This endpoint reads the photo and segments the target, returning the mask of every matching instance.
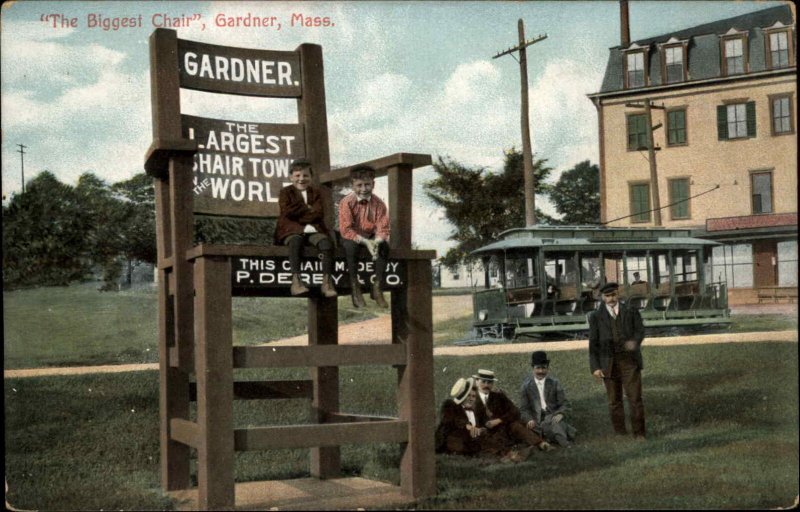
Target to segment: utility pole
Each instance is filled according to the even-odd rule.
[[[657,174],[656,151],[661,149],[654,146],[653,132],[663,126],[662,122],[653,127],[652,114],[652,108],[664,110],[664,105],[656,105],[651,102],[649,98],[644,98],[644,105],[635,103],[626,103],[624,106],[634,108],[644,108],[646,119],[646,130],[648,157],[650,173],[651,193],[654,216],[654,226],[662,226],[659,189]]]
[[[496,54],[493,58],[497,58],[504,55],[513,53],[519,51],[520,59],[519,59],[521,79],[521,124],[523,155],[524,188],[525,194],[525,217],[527,226],[536,225],[535,202],[535,187],[533,169],[529,122],[528,89],[528,81],[526,48],[548,37],[545,33],[530,41],[525,40],[523,19],[518,19],[518,29],[519,41],[517,46]]]
[[[21,155],[21,164],[22,192],[24,195],[25,191],[24,167],[24,153],[25,155],[24,149],[28,146],[25,146],[21,144],[17,144],[20,148],[21,149],[17,150]]]

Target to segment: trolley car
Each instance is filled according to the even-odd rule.
[[[712,247],[719,243],[692,237],[689,230],[657,228],[611,228],[592,226],[536,226],[509,230],[499,234],[499,240],[472,252],[483,261],[485,287],[473,293],[473,325],[475,333],[481,339],[513,339],[523,336],[540,337],[549,333],[577,337],[588,333],[588,314],[601,304],[599,289],[606,282],[618,282],[621,300],[639,309],[646,328],[667,328],[725,326],[731,323],[725,282],[713,282],[709,261]]]

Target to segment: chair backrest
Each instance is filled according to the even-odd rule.
[[[304,43],[293,51],[276,51],[229,47],[178,39],[176,30],[158,29],[151,35],[151,94],[153,113],[153,142],[146,167],[149,173],[162,178],[167,171],[164,157],[158,158],[159,150],[180,148],[193,153],[192,183],[193,213],[250,217],[275,217],[279,214],[278,197],[280,189],[289,183],[289,166],[293,160],[303,157],[312,162],[315,183],[330,167],[321,46]],[[217,93],[296,100],[298,120],[297,124],[278,124],[246,122],[235,119],[216,119],[180,114],[180,88]]]

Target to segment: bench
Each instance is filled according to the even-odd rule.
[[[786,299],[789,303],[794,303],[798,297],[798,291],[797,287],[782,287],[774,286],[772,287],[759,287],[757,291],[758,302],[761,303],[766,300],[776,303]]]

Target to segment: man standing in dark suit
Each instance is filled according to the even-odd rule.
[[[643,363],[640,347],[644,337],[644,326],[638,310],[620,303],[618,296],[618,283],[611,282],[604,285],[600,290],[603,302],[589,317],[589,346],[590,368],[593,376],[604,383],[606,389],[612,425],[616,433],[622,435],[627,434],[623,401],[623,390],[628,399],[633,435],[638,438],[645,438],[645,418],[642,396],[641,373]]]

